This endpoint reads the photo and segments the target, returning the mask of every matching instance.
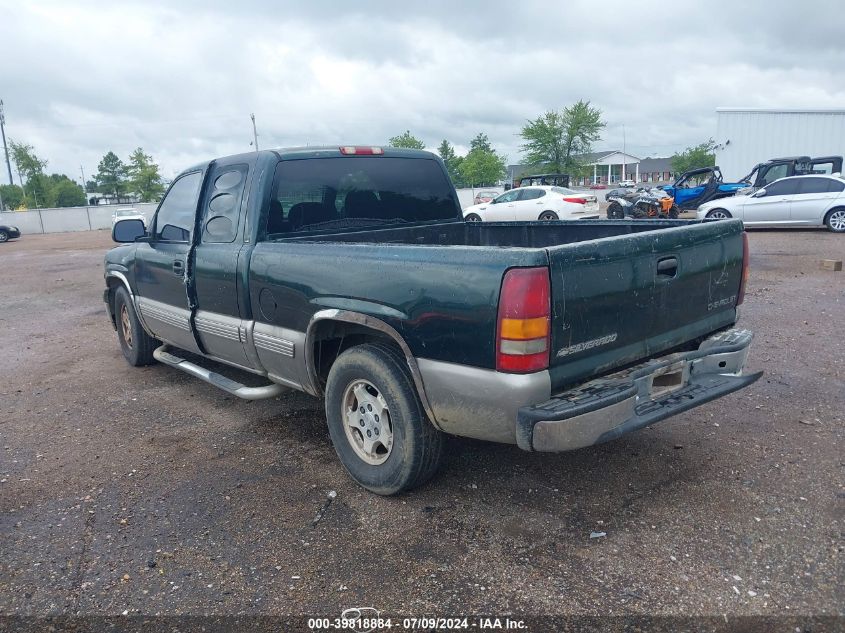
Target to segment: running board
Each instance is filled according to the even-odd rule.
[[[255,400],[275,397],[289,390],[289,388],[275,383],[259,387],[249,387],[188,361],[169,352],[167,345],[163,345],[154,350],[153,355],[155,359],[164,364],[185,372],[237,397],[247,400]]]

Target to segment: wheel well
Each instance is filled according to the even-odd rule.
[[[727,209],[719,207],[717,207],[708,211],[705,215],[705,217],[717,211],[720,211],[724,213],[729,217],[733,217],[731,213]]]
[[[553,214],[554,216],[559,218],[559,214],[556,211],[549,209],[543,211],[539,214],[538,219],[542,217],[544,215],[548,213],[549,214]]]
[[[377,342],[392,346],[405,356],[405,354],[398,343],[388,334],[361,324],[330,320],[323,320],[316,323],[309,334],[309,348],[307,352],[311,361],[311,366],[318,382],[315,386],[323,393],[329,373],[337,357],[346,350],[357,345]]]
[[[827,224],[828,219],[831,214],[835,211],[840,210],[845,210],[845,207],[841,206],[837,206],[832,208],[827,211],[824,217],[823,222],[825,224]]]
[[[113,326],[116,327],[115,304],[115,295],[118,288],[124,286],[121,280],[115,277],[107,277],[106,280],[107,288],[109,293],[108,297],[107,308]]]

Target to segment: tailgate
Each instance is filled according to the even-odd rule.
[[[655,230],[548,248],[553,306],[550,369],[553,389],[632,363],[644,360],[735,322],[735,306],[742,273],[742,222],[735,220],[676,226],[655,222]]]

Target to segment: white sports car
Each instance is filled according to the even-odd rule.
[[[599,204],[595,195],[576,191],[558,186],[527,186],[510,190],[498,196],[489,202],[468,207],[463,210],[465,221],[491,221],[496,222],[507,221],[566,220],[595,219],[599,218]]]
[[[840,176],[818,175],[805,175],[782,178],[749,195],[740,195],[711,201],[697,208],[698,219],[716,219],[739,218],[749,227],[794,227],[825,226],[833,232],[845,232],[845,181]]]

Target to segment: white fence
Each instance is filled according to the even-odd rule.
[[[149,220],[157,207],[157,203],[139,203],[127,205],[109,205],[42,209],[0,213],[0,224],[15,226],[20,229],[22,234],[36,234],[111,229],[112,225],[112,214],[114,210],[132,208],[141,213]]]

